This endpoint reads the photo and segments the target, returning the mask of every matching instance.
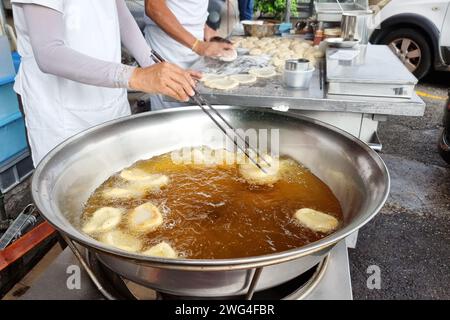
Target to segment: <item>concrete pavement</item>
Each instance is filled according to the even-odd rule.
[[[450,85],[450,73],[433,73],[418,86],[419,91],[427,93],[423,98],[427,104],[425,116],[420,118],[391,117],[379,127],[379,135],[384,146],[382,156],[390,172],[392,181],[390,197],[378,216],[360,231],[356,249],[350,249],[352,282],[355,299],[450,299],[450,167],[442,160],[437,152],[437,143],[442,127],[442,119],[447,89]],[[381,289],[368,289],[366,283],[369,275],[366,271],[369,265],[378,265],[381,271]]]

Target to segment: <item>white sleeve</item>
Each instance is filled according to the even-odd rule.
[[[134,57],[141,67],[147,67],[153,64],[151,57],[151,50],[149,46],[127,6],[124,0],[116,0],[116,2],[118,13],[120,29],[121,39],[123,45],[130,53]]]
[[[63,78],[90,85],[115,88],[127,88],[132,74],[135,68],[124,64],[100,60],[81,53],[67,46],[64,40],[64,23],[63,14],[50,8],[34,4],[25,4],[23,7],[24,15],[31,44],[34,56],[38,66],[42,72],[55,75]]]
[[[64,0],[11,0],[11,3],[24,4],[34,4],[50,8],[57,11],[62,13],[63,11],[64,4]]]

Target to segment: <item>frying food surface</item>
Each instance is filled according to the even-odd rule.
[[[320,239],[337,229],[342,221],[342,212],[338,201],[329,188],[306,168],[292,159],[285,157],[274,159],[267,155],[263,158],[272,165],[260,161],[266,173],[262,172],[252,163],[241,163],[244,158],[223,150],[212,150],[205,148],[193,150],[191,161],[175,162],[170,153],[140,161],[109,178],[92,194],[85,206],[80,227],[86,233],[100,241],[119,249],[144,255],[169,258],[210,259],[239,258],[262,255],[297,248]]]

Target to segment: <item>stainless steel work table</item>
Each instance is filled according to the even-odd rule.
[[[378,122],[386,120],[388,115],[405,116],[423,116],[425,109],[425,103],[414,92],[411,99],[401,98],[385,98],[361,96],[335,95],[327,95],[326,84],[324,80],[321,85],[319,72],[317,68],[311,81],[309,89],[305,90],[290,89],[284,86],[280,75],[267,79],[258,79],[256,83],[249,85],[241,85],[237,88],[226,91],[207,88],[200,83],[198,87],[199,92],[214,105],[229,105],[247,107],[254,107],[275,108],[299,113],[334,125],[354,135],[367,142],[376,142],[376,131],[378,127]],[[209,62],[200,61],[191,68],[200,69]],[[386,54],[385,59],[392,59],[393,55],[387,51],[379,50],[382,54]],[[378,46],[368,46],[367,50],[371,50]],[[399,59],[397,63],[401,65]]]

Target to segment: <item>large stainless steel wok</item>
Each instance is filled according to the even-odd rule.
[[[64,142],[49,153],[36,169],[32,183],[32,192],[36,205],[46,219],[60,232],[93,252],[107,267],[128,279],[165,293],[186,296],[210,297],[246,294],[257,268],[264,267],[256,285],[256,291],[275,286],[290,280],[309,269],[322,260],[337,242],[362,227],[381,209],[388,195],[390,182],[388,172],[381,158],[365,144],[354,137],[334,127],[302,116],[259,109],[243,109],[232,107],[220,107],[221,111],[235,128],[280,129],[280,153],[290,156],[306,165],[313,173],[326,182],[340,201],[344,214],[344,226],[335,233],[307,246],[279,253],[247,258],[220,260],[172,260],[142,256],[106,246],[84,234],[73,226],[81,214],[83,205],[94,190],[111,175],[136,161],[183,147],[205,144],[205,131],[216,128],[197,106],[128,117],[107,123],[84,132]],[[210,147],[216,147],[217,140],[206,141]]]

